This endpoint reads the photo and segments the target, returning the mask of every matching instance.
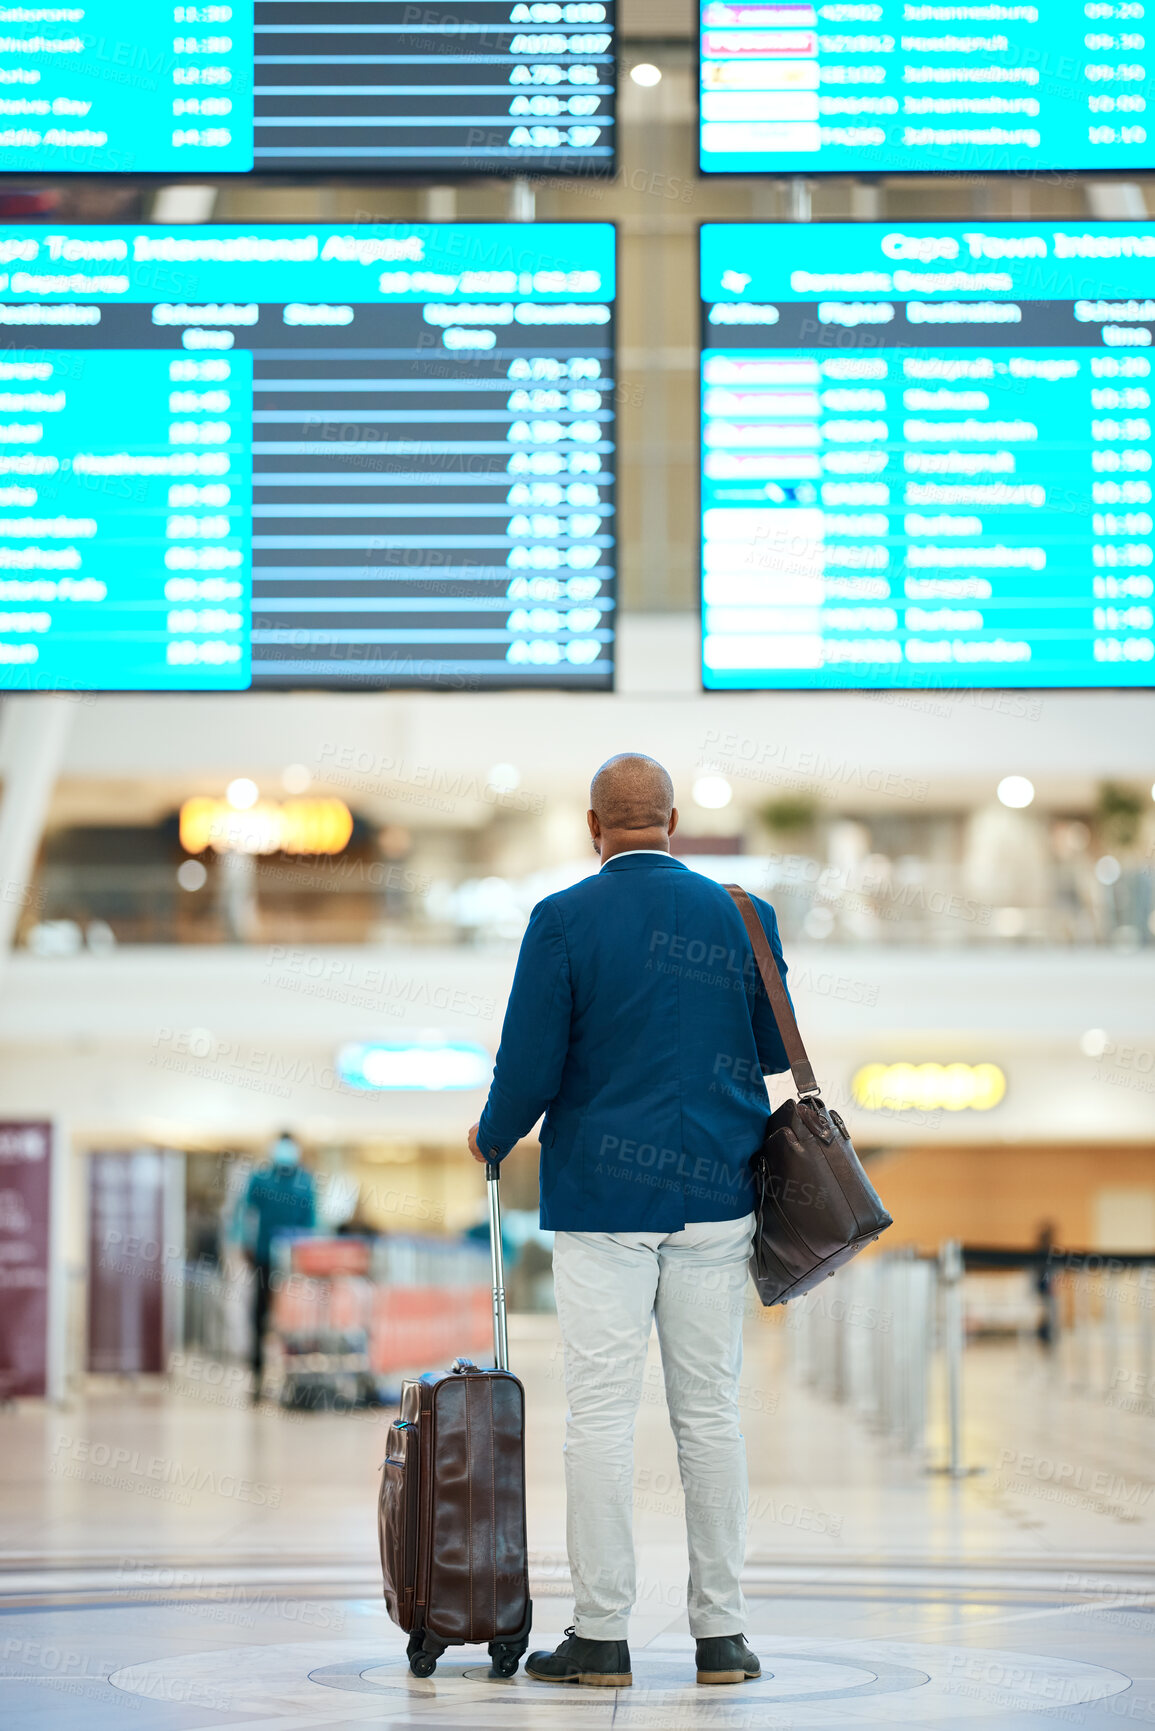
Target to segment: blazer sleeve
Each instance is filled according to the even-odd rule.
[[[753,1007],[753,1025],[758,1056],[763,1074],[781,1073],[789,1069],[789,1062],[765,988],[759,975]],[[759,898],[752,898],[788,996],[790,988],[786,984],[787,966],[783,954],[774,908]]]
[[[480,1121],[478,1141],[482,1151],[503,1158],[520,1138],[528,1134],[558,1092],[569,1045],[573,985],[561,911],[548,899],[534,907],[522,944],[506,1011],[489,1096]]]

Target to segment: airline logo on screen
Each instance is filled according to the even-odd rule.
[[[972,172],[1141,167],[1148,162],[1146,92],[1149,78],[1142,5],[1133,0],[1101,0],[1079,5],[990,0],[958,5],[925,4],[920,0],[829,0],[823,3],[704,0],[701,9],[701,166],[705,172]]]
[[[702,232],[702,350],[703,650],[705,684],[712,687],[895,688],[1151,686],[1155,681],[1151,467],[1154,224],[1004,225],[706,225]]]

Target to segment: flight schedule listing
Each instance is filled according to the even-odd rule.
[[[811,3],[701,0],[701,165],[704,172],[971,172],[1140,169],[1150,164],[1148,101],[1152,70],[1146,0],[817,0]]]
[[[606,689],[612,686],[615,596],[614,229],[608,224],[311,226],[6,229],[0,242],[0,691],[539,686]]]
[[[228,4],[175,5],[158,0],[86,0],[80,5],[0,5],[0,172],[244,172],[253,167],[253,0],[228,0]]]
[[[534,168],[565,172],[605,172],[613,167],[615,78],[614,4],[609,0],[443,0],[415,5],[412,0],[256,0],[254,165],[260,169],[380,170],[515,173]]]
[[[702,229],[703,678],[711,688],[1148,687],[1155,685],[1152,439],[1155,223],[994,224],[711,224]]]
[[[157,0],[85,0],[79,5],[0,5],[0,171],[244,174],[254,170],[485,173],[609,171],[614,159],[615,46],[613,0],[483,0],[415,6],[406,0],[212,0],[186,5]]]

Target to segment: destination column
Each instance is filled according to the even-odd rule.
[[[249,685],[251,601],[251,354],[240,350],[204,359],[163,351],[34,351],[0,362],[0,690],[87,689],[98,666],[101,689],[237,689]]]

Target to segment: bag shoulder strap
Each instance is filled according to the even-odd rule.
[[[819,1093],[817,1081],[804,1046],[794,1013],[767,937],[752,901],[747,892],[735,883],[723,886],[735,902],[749,936],[758,968],[789,1063],[795,1085],[800,1096]]]

